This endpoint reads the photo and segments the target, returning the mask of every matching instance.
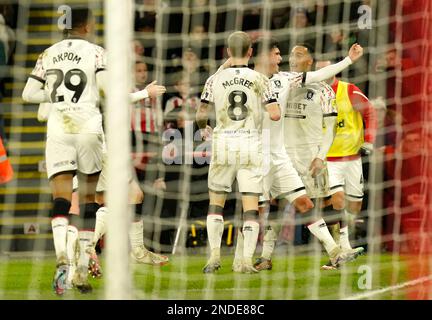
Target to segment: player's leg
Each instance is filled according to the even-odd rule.
[[[212,273],[220,268],[220,253],[221,243],[224,227],[223,210],[225,203],[227,194],[231,191],[231,186],[235,177],[236,169],[234,165],[231,166],[218,163],[215,161],[210,164],[208,177],[209,199],[210,199],[206,223],[207,237],[211,252],[210,257],[203,269],[203,273]]]
[[[270,166],[269,172],[263,177],[263,194],[259,198],[259,216],[263,226],[264,226],[264,232],[262,252],[260,257],[255,260],[254,267],[258,270],[267,269],[271,269],[271,262],[270,258],[264,258],[265,255],[270,257],[273,251],[274,243],[272,237],[268,235],[272,232],[272,228],[269,223],[269,219],[274,219],[272,214],[272,210],[274,207],[274,203],[271,207],[271,187],[274,181],[273,181],[275,170],[278,169],[274,166]],[[242,242],[241,254],[238,255],[239,260],[240,264],[240,268],[236,268],[238,272],[241,272],[241,263],[243,252],[243,244]]]
[[[259,219],[258,204],[258,193],[254,193],[242,192],[243,220],[243,226],[242,231],[244,239],[243,254],[243,258],[242,273],[254,273],[259,272],[253,266],[252,258],[255,252],[258,239],[259,231],[259,224],[258,217]]]
[[[80,209],[79,243],[80,247],[80,255],[78,261],[77,270],[73,282],[74,286],[78,288],[82,293],[86,293],[92,290],[87,278],[90,258],[93,252],[93,242],[96,217],[96,213],[99,207],[95,197],[96,193],[96,189],[102,168],[103,148],[103,140],[101,136],[96,134],[78,134],[76,138],[78,170]]]
[[[325,269],[334,269],[338,267],[337,263],[335,261],[340,260],[341,252],[338,240],[339,240],[339,232],[336,237],[332,235],[331,230],[334,230],[339,227],[339,223],[342,218],[343,211],[333,202],[334,198],[327,197],[315,200],[318,206],[314,211],[315,213],[315,221],[311,224],[308,227],[312,234],[318,238],[323,243],[331,261],[322,267]],[[344,177],[342,173],[343,172],[343,168],[338,167],[338,163],[334,162],[327,162],[327,168],[328,172],[327,175],[329,191],[327,195],[333,195],[342,189],[343,192]]]
[[[58,260],[61,256],[66,256],[66,243],[69,211],[71,206],[72,194],[72,182],[73,172],[66,172],[57,174],[50,178],[50,185],[53,196],[53,202],[52,213],[53,217],[51,222],[53,231],[54,245]]]
[[[71,206],[72,190],[72,182],[73,172],[68,173],[61,173],[51,177],[50,181],[53,197],[52,218],[51,222],[57,263],[56,266],[56,270],[53,281],[53,288],[56,293],[60,295],[63,294],[67,286],[69,263],[67,255],[67,242],[69,223],[68,215]]]
[[[335,241],[331,234],[327,225],[323,218],[323,214],[322,210],[325,205],[323,203],[323,199],[314,199],[315,208],[302,216],[310,221],[307,226],[312,235],[314,235],[323,245],[331,261],[331,264],[335,266],[341,261],[340,257],[342,252],[339,246]]]
[[[341,236],[344,232],[343,226],[344,222],[345,198],[345,181],[346,161],[329,161],[327,164],[329,175],[329,180],[331,200],[331,204],[333,208],[337,213],[341,215],[340,223],[335,223],[331,226],[333,235],[337,243],[340,245]],[[329,220],[325,222],[329,224]],[[325,266],[322,267],[326,268]]]
[[[281,227],[280,219],[282,210],[284,210],[278,206],[284,207],[287,203],[286,201],[273,199],[272,201],[268,202],[268,213],[265,218],[264,223],[264,229],[263,246],[261,256],[255,261],[254,266],[258,271],[265,270],[272,270],[272,263],[271,259],[278,237]],[[260,209],[260,217],[262,215]]]
[[[263,242],[263,251],[261,257],[255,262],[255,266],[258,270],[271,269],[272,265],[271,257],[273,253],[278,236],[282,226],[280,222],[284,211],[288,203],[291,203],[299,213],[304,213],[310,210],[314,207],[313,203],[310,198],[306,195],[306,190],[301,179],[289,160],[273,168],[272,173],[272,181],[270,190],[271,196],[278,200],[273,202],[271,206]]]
[[[141,209],[141,211],[135,211],[135,216],[131,224],[129,235],[131,247],[131,257],[134,262],[139,263],[160,266],[167,264],[169,260],[167,256],[155,253],[147,249],[144,244],[144,223],[142,218],[142,207],[136,205],[142,204],[144,199],[144,194],[139,185],[136,179],[132,179],[129,185],[130,191],[129,202],[133,207]]]
[[[249,166],[242,167],[237,171],[236,178],[238,182],[239,190],[242,195],[243,219],[243,226],[242,231],[244,239],[243,254],[243,260],[242,273],[254,273],[259,272],[253,266],[253,256],[255,252],[259,234],[259,227],[260,229],[259,221],[258,200],[263,191],[263,183],[262,168],[258,166],[253,166],[249,165]]]
[[[305,193],[292,200],[291,195],[286,196],[282,195],[283,198],[272,200],[267,221],[263,242],[263,250],[260,258],[256,260],[254,265],[257,270],[271,270],[273,264],[271,258],[273,254],[279,234],[282,228],[281,222],[283,217],[283,214],[288,204],[291,203],[298,213],[304,213],[312,209],[314,205],[311,199]]]
[[[349,226],[350,222],[354,220],[354,217],[360,213],[362,207],[363,191],[363,177],[362,170],[361,159],[351,161],[347,162],[346,178],[346,182],[345,197],[347,204],[345,210],[344,218],[342,221],[340,233],[341,244],[342,250],[351,250],[352,248],[350,244],[349,237]],[[363,253],[364,249],[360,247],[353,250],[359,251],[359,254]]]
[[[69,141],[62,135],[58,136],[49,136],[46,143],[46,154],[47,170],[53,201],[51,212],[52,218],[51,223],[55,250],[57,261],[56,270],[53,281],[53,289],[58,294],[63,294],[66,288],[66,283],[68,270],[67,247],[67,237],[69,221],[69,212],[71,207],[72,193],[72,179],[76,168],[76,152],[74,148],[70,146]]]
[[[100,206],[95,201],[96,186],[99,176],[99,172],[92,174],[83,174],[79,172],[78,174],[79,186],[80,210],[81,214],[80,218],[80,222],[78,230],[79,238],[79,255],[76,272],[72,282],[75,287],[82,293],[86,293],[92,290],[87,278],[89,266],[92,254],[94,253],[93,243],[96,213]]]
[[[328,184],[329,190],[328,195],[331,197],[326,197],[324,201],[323,213],[323,217],[329,229],[334,230],[339,230],[339,225],[343,218],[344,201],[343,197],[343,193],[345,181],[345,162],[340,161],[340,162],[329,161],[327,164],[327,170]],[[334,238],[339,245],[339,232],[334,234]]]
[[[241,228],[237,228],[237,236],[235,252],[234,258],[232,266],[232,271],[237,272],[241,272],[242,270],[243,255],[244,239],[243,234]]]
[[[301,219],[306,223],[309,230],[323,245],[330,259],[333,266],[347,262],[348,254],[344,254],[332,236],[324,219],[324,213],[326,213],[326,219],[334,216],[330,209],[332,209],[330,200],[329,191],[328,173],[327,170],[323,170],[318,177],[313,177],[308,174],[301,177],[307,190],[308,195],[312,198],[314,198],[314,209],[311,210],[301,215]],[[337,215],[333,219],[341,219]],[[328,213],[324,211],[327,206]]]
[[[267,253],[272,245],[268,236],[270,207],[270,201],[269,199],[270,195],[267,191],[263,193],[267,195],[260,196],[259,201],[259,215],[261,222],[264,227],[264,232],[262,252],[260,257],[256,259],[254,265],[255,269],[260,270],[259,266],[263,263],[266,264],[266,268],[261,268],[261,269],[271,269],[271,265],[270,268],[267,268],[266,260],[263,257],[263,255],[267,255]],[[270,263],[271,264],[271,260],[269,260]],[[271,252],[270,255],[271,257]]]
[[[67,236],[66,250],[69,268],[68,272],[67,283],[67,288],[70,289],[72,288],[72,280],[74,276],[76,270],[77,264],[77,256],[79,244],[78,243],[78,229],[76,225],[76,220],[77,222],[80,213],[79,208],[78,183],[77,176],[73,176],[73,190],[70,210],[69,211],[70,218],[68,227]]]
[[[102,166],[102,170],[99,176],[98,182],[96,187],[95,202],[100,206],[96,213],[96,218],[94,234],[93,241],[93,248],[95,248],[98,242],[103,236],[106,232],[107,226],[107,215],[108,211],[105,205],[105,193],[107,185],[106,174],[106,155],[104,153]]]
[[[224,228],[223,209],[225,204],[227,193],[225,192],[218,192],[209,190],[209,194],[210,202],[207,217],[207,224],[206,222],[208,240],[211,252],[210,257],[206,265],[203,270],[204,273],[212,273],[220,268],[220,254],[221,242]]]

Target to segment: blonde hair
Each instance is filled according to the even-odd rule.
[[[240,31],[236,31],[229,36],[227,42],[228,42],[228,46],[231,52],[231,55],[236,58],[241,58],[245,57],[248,51],[251,46],[251,40],[248,34],[244,32]]]

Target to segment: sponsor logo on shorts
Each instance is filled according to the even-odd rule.
[[[75,163],[71,163],[75,161],[72,161],[66,160],[68,161],[63,161],[55,163],[54,164],[53,166],[54,168],[59,167],[66,166],[70,164],[68,163],[73,164]]]

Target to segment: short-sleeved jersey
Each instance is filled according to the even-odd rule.
[[[53,105],[53,109],[48,120],[48,134],[57,133],[102,133],[102,117],[99,108],[99,91],[96,84],[96,73],[106,68],[106,57],[104,49],[83,39],[70,38],[61,41],[48,48],[40,55],[30,76],[44,83],[48,95]]]
[[[207,80],[201,96],[201,101],[208,104],[211,103],[215,105],[216,121],[216,126],[214,130],[214,134],[231,131],[237,134],[241,132],[254,132],[261,133],[262,129],[264,105],[271,103],[276,102],[269,79],[265,76],[245,66],[234,66],[217,72]]]
[[[324,125],[323,118],[331,116],[337,116],[337,110],[335,102],[335,94],[331,87],[324,82],[310,84],[296,88],[291,88],[282,92],[279,100],[281,105],[285,109],[284,118],[284,141],[286,149],[308,148],[312,146],[320,146],[322,142]]]

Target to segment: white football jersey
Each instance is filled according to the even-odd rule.
[[[337,116],[337,110],[335,102],[335,95],[331,87],[324,82],[310,84],[296,88],[291,87],[291,89],[282,91],[279,102],[284,110],[284,141],[286,149],[296,149],[309,148],[313,146],[321,146],[323,135],[323,118],[330,116]]]
[[[265,105],[276,102],[269,79],[265,76],[245,66],[234,66],[217,72],[207,80],[201,98],[202,103],[214,104],[216,116],[216,126],[213,131],[212,144],[212,163],[227,165],[241,164],[262,167],[262,128]]]
[[[245,66],[233,66],[216,73],[207,80],[201,96],[201,101],[205,103],[213,103],[215,107],[216,117],[216,126],[214,130],[215,134],[222,131],[234,131],[232,132],[255,131],[261,134],[263,117],[264,105],[271,103],[276,102],[269,79],[265,76]]]
[[[305,73],[287,72],[280,72],[273,75],[270,79],[271,85],[276,98],[279,103],[281,111],[281,117],[279,121],[272,121],[270,118],[268,113],[265,113],[263,124],[263,140],[265,144],[269,140],[271,153],[273,161],[286,161],[286,156],[287,157],[284,144],[284,124],[285,104],[281,96],[292,88],[302,87],[301,86]]]
[[[83,39],[70,38],[61,41],[48,48],[40,55],[30,76],[44,83],[52,105],[52,109],[48,121],[48,133],[102,133],[102,117],[99,107],[99,92],[96,83],[96,73],[106,68],[106,57],[104,49]]]

